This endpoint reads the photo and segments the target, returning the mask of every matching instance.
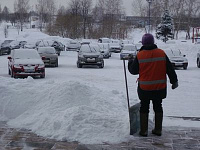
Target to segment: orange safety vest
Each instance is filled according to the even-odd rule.
[[[154,49],[152,50],[143,50],[138,53],[137,56],[139,64],[139,84],[141,89],[149,91],[156,90],[160,90],[166,88],[166,80],[167,82],[166,73],[166,55],[164,51],[160,49]]]

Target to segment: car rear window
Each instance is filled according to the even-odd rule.
[[[43,54],[55,54],[56,52],[54,48],[52,47],[48,47],[50,48],[38,48],[38,53]]]
[[[14,54],[14,58],[17,59],[36,59],[40,58],[40,57],[37,51],[35,50],[15,50]]]

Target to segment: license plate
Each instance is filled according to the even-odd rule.
[[[35,70],[33,69],[25,69],[25,72],[32,73],[30,72],[35,72]]]
[[[87,61],[90,62],[95,62],[95,58],[87,58]]]
[[[182,66],[182,63],[175,63],[175,66]]]

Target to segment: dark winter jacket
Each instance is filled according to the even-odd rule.
[[[167,89],[166,88],[161,90],[157,90],[149,91],[143,90],[141,89],[139,83],[138,85],[138,93],[139,99],[143,100],[148,99],[162,99],[166,98],[167,93]],[[166,72],[169,78],[171,84],[173,84],[177,82],[178,81],[176,73],[166,54]],[[137,57],[133,60],[130,59],[128,63],[128,69],[131,74],[135,75],[139,74],[139,64],[137,56],[135,56]],[[156,44],[149,46],[142,46],[140,50],[140,51],[145,50],[152,50],[157,48]]]

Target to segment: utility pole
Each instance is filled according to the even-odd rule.
[[[148,33],[150,33],[151,24],[150,19],[151,16],[150,11],[150,6],[153,1],[154,0],[146,0],[149,4],[149,19],[148,24],[149,26]]]

